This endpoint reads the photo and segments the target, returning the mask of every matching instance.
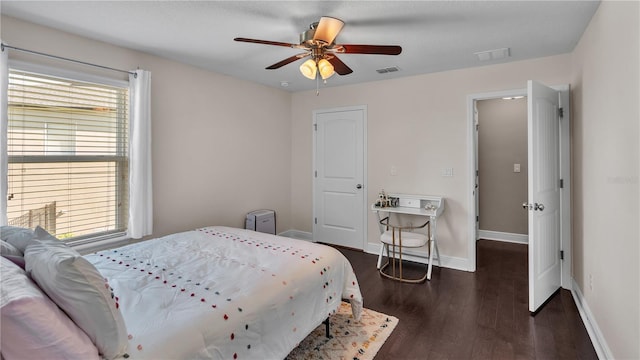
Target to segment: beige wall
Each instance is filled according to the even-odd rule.
[[[11,45],[123,69],[141,68],[152,71],[152,136],[154,216],[154,237],[210,224],[243,227],[245,213],[261,207],[277,210],[278,232],[290,228],[290,156],[291,132],[290,119],[291,97],[289,93],[188,66],[164,59],[38,26],[3,16],[0,35],[3,41]],[[55,65],[98,73],[106,76],[122,78],[119,73],[105,72],[57,61]],[[10,59],[21,59],[36,62],[45,62],[44,58],[29,56],[11,50]]]
[[[639,147],[638,32],[639,15],[638,2],[603,2],[573,54],[320,90],[320,97],[313,91],[290,94],[159,58],[3,17],[0,37],[9,44],[125,69],[143,68],[153,71],[152,97],[155,236],[212,223],[242,227],[243,214],[254,208],[269,207],[278,211],[278,231],[289,229],[310,231],[312,210],[311,177],[312,110],[355,105],[368,105],[368,198],[371,203],[381,188],[395,192],[439,194],[447,198],[447,211],[439,224],[440,248],[443,255],[467,258],[468,177],[467,96],[471,94],[524,88],[529,78],[549,85],[571,83],[573,90],[573,276],[615,358],[640,358],[639,283]],[[370,213],[368,221],[369,243],[378,243],[376,222]],[[453,167],[455,176],[446,178],[440,176],[443,167]],[[390,166],[397,167],[397,176],[390,176]],[[246,106],[244,99],[251,99],[251,106]]]
[[[478,119],[479,124],[478,139],[479,199],[479,230],[493,231],[517,234],[528,234],[528,213],[522,209],[522,203],[527,201],[528,152],[527,141],[527,98],[506,100],[498,98],[494,99],[477,101]],[[521,169],[519,173],[514,172],[514,164],[520,164]]]
[[[294,93],[292,104],[292,228],[311,232],[312,226],[312,181],[311,177],[312,155],[312,110],[353,105],[366,105],[368,110],[368,173],[367,192],[368,202],[372,203],[381,189],[391,192],[440,195],[446,197],[446,210],[438,224],[439,248],[443,255],[460,258],[466,261],[468,245],[469,188],[468,157],[469,148],[467,110],[467,95],[479,93],[526,88],[526,80],[535,79],[550,85],[569,83],[570,67],[570,54],[499,65],[495,65],[333,88],[321,89],[318,97],[314,91]],[[379,233],[374,213],[368,213],[368,242],[375,245],[379,244]],[[441,177],[442,168],[453,168],[454,177]],[[390,176],[391,165],[397,167],[397,176]]]
[[[639,134],[640,104],[639,79],[640,7],[638,2],[615,2],[603,1],[572,55],[573,114],[573,275],[614,357],[618,359],[640,359],[640,326],[639,209]]]

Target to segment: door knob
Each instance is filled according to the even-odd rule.
[[[356,187],[357,189],[361,189],[363,187],[362,184],[357,184]]]
[[[544,209],[544,205],[538,203],[530,204],[526,202],[525,201],[522,205],[523,208],[529,210],[534,210],[543,211]]]

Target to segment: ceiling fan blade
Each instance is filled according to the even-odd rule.
[[[327,57],[327,61],[328,60],[334,68],[334,71],[340,75],[345,75],[349,74],[353,72],[354,71],[350,68],[336,56],[334,55],[331,57]]]
[[[402,52],[402,48],[400,46],[392,45],[365,45],[345,44],[335,45],[331,50],[337,53],[367,54],[394,55],[398,55]]]
[[[277,69],[283,66],[298,60],[305,57],[309,55],[308,51],[307,53],[302,53],[292,56],[272,65],[268,67],[265,68],[270,70],[274,69]]]
[[[340,19],[329,17],[321,17],[314,34],[313,40],[320,40],[328,44],[332,44],[338,34],[344,26],[344,22]]]
[[[237,37],[238,38],[234,38],[234,41],[243,42],[262,44],[280,46],[294,48],[299,47],[299,44],[295,44],[280,42],[273,41],[263,40],[254,39]]]

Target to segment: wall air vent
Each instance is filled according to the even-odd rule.
[[[399,68],[395,66],[391,67],[390,67],[378,69],[376,71],[381,74],[392,72],[396,72],[399,71]]]

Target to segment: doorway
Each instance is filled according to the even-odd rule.
[[[477,167],[478,171],[478,237],[484,239],[527,244],[528,239],[528,214],[520,205],[527,200],[528,161],[527,156],[527,97],[513,96],[502,98],[479,100],[475,102],[477,111],[478,163]]]
[[[563,288],[572,289],[571,268],[571,232],[570,183],[570,122],[569,85],[551,87],[559,96],[559,103],[563,111],[562,118],[559,125],[559,179],[561,190],[559,209],[560,215],[559,223],[560,231],[560,247],[561,251],[558,255],[563,257],[560,283]],[[469,177],[469,190],[468,247],[468,271],[476,271],[476,243],[479,231],[479,226],[478,191],[478,173],[477,128],[478,122],[476,101],[508,97],[527,96],[527,89],[517,89],[505,91],[468,95],[467,99],[468,111],[468,128],[469,150],[468,154],[469,174],[476,174]],[[528,135],[531,135],[531,128],[528,128]],[[529,155],[533,152],[529,148]]]

